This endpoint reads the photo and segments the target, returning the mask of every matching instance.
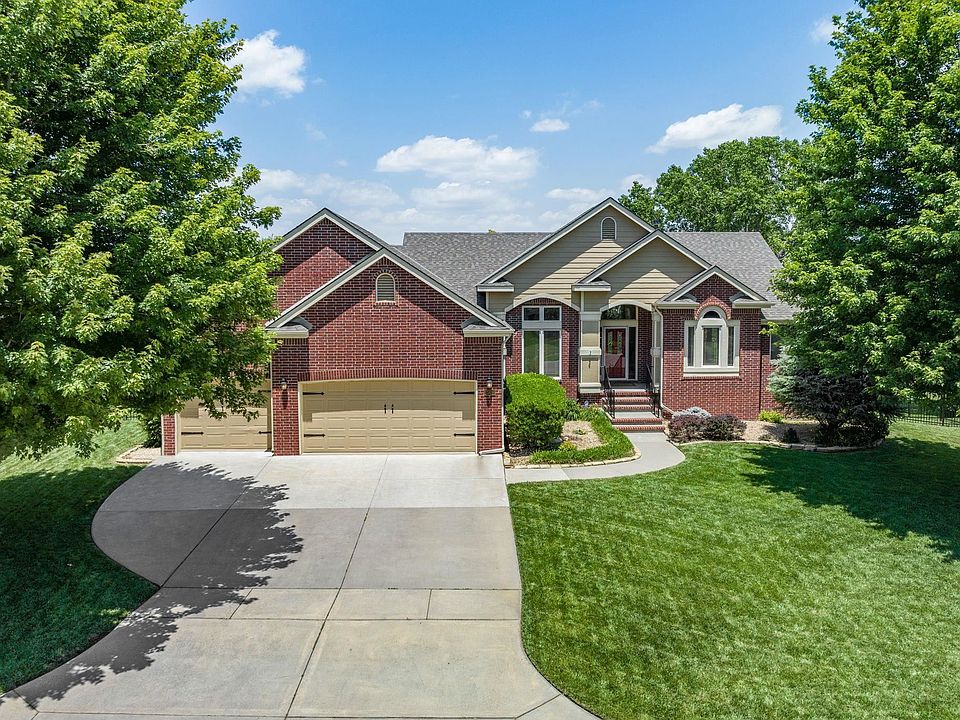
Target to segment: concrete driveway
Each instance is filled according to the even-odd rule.
[[[131,719],[153,715],[178,716],[360,718],[517,718],[546,720],[594,717],[559,694],[532,666],[521,647],[519,573],[500,457],[465,455],[385,455],[274,457],[255,453],[197,453],[155,462],[110,495],[94,519],[93,538],[108,555],[162,588],[104,639],[61,667],[15,690],[18,695],[0,701],[0,718]]]

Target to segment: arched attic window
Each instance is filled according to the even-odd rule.
[[[726,320],[725,313],[719,308],[705,308],[698,319],[685,322],[684,370],[693,374],[706,373],[735,373],[739,371],[739,320]]]
[[[606,240],[615,241],[617,237],[617,229],[616,220],[612,217],[604,217],[601,222],[601,239]]]
[[[375,286],[375,301],[378,303],[396,303],[396,289],[394,277],[388,273],[383,273],[377,276]]]

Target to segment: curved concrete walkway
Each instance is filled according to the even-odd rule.
[[[506,482],[510,483],[559,481],[575,479],[594,479],[618,477],[645,473],[670,467],[678,464],[684,460],[685,456],[676,446],[669,442],[662,432],[626,433],[641,454],[638,459],[606,465],[566,468],[510,468],[506,470]]]
[[[113,492],[93,520],[93,538],[110,557],[161,586],[157,593],[101,641],[62,666],[0,698],[0,720],[94,720],[146,720],[149,716],[258,718],[523,718],[527,720],[568,720],[592,718],[543,679],[527,659],[520,642],[520,578],[500,457],[466,456],[356,456],[275,458],[257,453],[187,454],[155,462]]]

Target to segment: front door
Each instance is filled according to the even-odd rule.
[[[626,345],[627,347],[627,328],[605,328],[604,359],[607,375],[611,379],[625,379],[628,375]]]

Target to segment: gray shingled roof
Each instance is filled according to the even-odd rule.
[[[541,232],[463,233],[453,232],[410,232],[405,234],[400,251],[436,275],[465,299],[476,302],[475,286],[495,271],[552,233]],[[670,236],[708,262],[717,265],[776,304],[763,311],[764,317],[771,320],[786,320],[793,316],[793,308],[778,299],[770,289],[770,280],[774,271],[780,267],[779,261],[759,232],[669,232]]]
[[[464,232],[407,232],[404,238],[400,251],[439,277],[453,290],[472,302],[478,301],[475,286],[496,270],[527,250],[549,234],[545,232],[514,232],[492,233]]]
[[[775,304],[763,310],[764,317],[771,320],[788,320],[794,315],[794,308],[779,300],[770,289],[770,283],[774,272],[781,267],[780,261],[759,232],[668,232],[670,236],[711,264],[715,264]]]

